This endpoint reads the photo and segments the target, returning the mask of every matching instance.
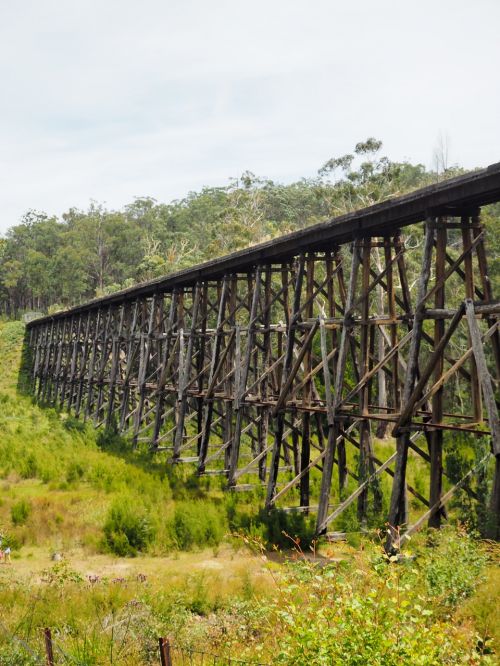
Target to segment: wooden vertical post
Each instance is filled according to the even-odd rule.
[[[198,315],[201,293],[201,287],[198,282],[194,289],[194,294],[192,310],[192,318],[186,354],[183,360],[183,367],[179,368],[178,391],[178,412],[174,443],[173,459],[177,459],[180,455],[181,448],[184,432],[184,428],[187,405],[187,394],[192,366],[192,360],[196,330],[198,323]]]
[[[334,387],[334,409],[332,417],[335,427],[329,438],[327,449],[323,463],[323,467],[316,530],[319,535],[326,529],[326,520],[328,513],[328,508],[331,489],[331,483],[335,454],[335,445],[339,432],[338,422],[336,418],[336,406],[341,402],[347,358],[347,352],[350,345],[350,334],[352,326],[352,315],[351,310],[354,303],[360,260],[358,244],[356,240],[352,245],[352,259],[349,283],[344,312],[344,318],[339,348]]]
[[[234,432],[234,426],[233,422],[234,410],[231,394],[236,385],[236,372],[235,361],[237,344],[240,345],[241,341],[241,337],[237,339],[236,320],[237,299],[239,282],[237,274],[231,277],[228,305],[227,322],[229,328],[236,333],[228,342],[229,349],[225,361],[225,367],[223,373],[227,378],[224,383],[223,414],[222,424],[223,442],[229,444],[224,450],[224,469],[229,469],[229,460]],[[231,370],[233,370],[232,376],[228,376]],[[238,374],[240,369],[238,366]]]
[[[285,389],[292,363],[295,344],[296,326],[300,317],[300,305],[305,263],[304,256],[300,254],[298,268],[295,283],[293,307],[293,311],[289,319],[286,351],[281,378],[281,390]],[[284,431],[285,419],[285,413],[284,409],[280,409],[276,415],[275,438],[269,474],[266,501],[266,508],[271,507],[276,488],[282,443]]]
[[[309,470],[311,443],[311,415],[305,410],[302,417],[302,439],[300,453],[300,471],[304,472],[301,477],[300,482],[300,507],[306,507],[310,505],[310,479]],[[306,301],[308,302],[305,313],[305,317],[309,319],[313,317],[313,302],[314,280],[315,258],[312,253],[308,255],[306,266],[307,267],[306,282]],[[304,357],[304,375],[309,375],[312,369],[312,348],[314,337],[309,344]],[[303,396],[302,405],[306,408],[310,405],[312,394],[312,386],[311,379],[308,380],[303,390]]]
[[[170,642],[168,638],[159,637],[159,647],[161,666],[173,666]]]
[[[495,467],[495,475],[490,503],[491,523],[488,527],[490,537],[496,539],[500,538],[500,419],[490,376],[487,365],[478,325],[475,317],[474,302],[470,299],[466,299],[466,313],[472,347],[477,369],[481,384],[485,404],[488,416],[488,422],[492,443],[492,451],[496,458]]]
[[[154,324],[155,309],[158,296],[154,293],[151,299],[149,317],[146,317],[147,313],[146,300],[144,303],[144,315],[142,319],[142,325],[146,330],[140,331],[139,365],[137,377],[137,393],[138,397],[134,419],[133,443],[134,447],[138,444],[138,435],[141,425],[146,394],[146,381],[148,374],[151,347],[152,335]]]
[[[87,375],[87,388],[86,403],[84,417],[86,419],[90,416],[93,397],[95,367],[97,363],[97,359],[100,333],[102,309],[98,308],[94,326],[91,347],[92,351],[90,357]]]
[[[390,239],[386,238],[384,242],[384,248],[385,262],[388,270],[387,275],[387,286],[388,308],[391,323],[390,328],[390,340],[392,349],[396,348],[398,341],[398,326],[396,322],[396,294],[394,284],[394,275],[391,256],[392,252]],[[396,412],[398,411],[400,404],[399,360],[399,352],[396,352],[392,359],[391,371],[392,385],[392,400],[393,406]],[[394,238],[394,250],[397,254],[402,249],[403,245],[398,232]]]
[[[38,399],[44,402],[47,396],[48,387],[51,381],[51,358],[55,334],[55,330],[57,325],[52,319],[45,343],[45,350],[41,380],[39,387]]]
[[[54,666],[55,664],[53,650],[53,644],[51,632],[50,628],[44,628],[44,639],[46,655],[46,662],[47,666]]]
[[[93,322],[93,315],[92,311],[88,311],[82,348],[80,364],[78,372],[78,380],[76,392],[75,407],[75,416],[79,418],[82,401],[84,397],[84,392],[86,371],[89,357],[90,345],[90,339]]]
[[[97,382],[97,395],[94,413],[94,424],[97,426],[99,422],[100,412],[104,397],[105,379],[106,367],[107,367],[112,345],[112,331],[113,305],[109,305],[107,309],[106,320],[103,332],[100,350],[100,360],[98,365]]]
[[[479,268],[480,277],[483,289],[483,296],[486,303],[493,301],[493,291],[488,270],[488,263],[484,241],[482,238],[476,246],[476,250]],[[497,328],[491,340],[496,368],[496,379],[500,381],[500,333]],[[473,237],[476,241],[482,232],[480,220],[480,211],[476,210],[471,216]],[[490,327],[493,323],[492,318],[487,318]]]
[[[388,407],[388,393],[387,380],[385,368],[381,368],[377,374],[377,398],[378,404],[383,411]],[[389,249],[389,261],[385,263],[387,290],[389,296],[389,285],[392,281],[391,247],[387,238],[383,238],[384,252]],[[386,343],[384,337],[378,329],[374,328],[373,331],[374,336],[378,331],[377,340],[377,358],[379,361],[385,357],[386,349]],[[385,313],[385,306],[384,289],[382,284],[378,284],[376,289],[377,293],[377,314],[382,317]],[[380,421],[376,429],[376,436],[381,439],[385,438],[388,424],[387,421]],[[382,263],[380,253],[379,245],[375,244],[374,251],[375,261],[378,274],[382,274]]]
[[[360,369],[362,378],[368,374],[370,362],[369,348],[370,326],[368,322],[369,316],[369,295],[368,291],[370,280],[371,239],[366,237],[363,241],[362,252],[362,291],[361,316],[362,322],[361,326],[360,345],[361,356],[360,361]],[[368,478],[369,474],[371,447],[371,433],[369,420],[365,418],[360,422],[359,479],[360,486]],[[358,498],[358,518],[362,526],[366,525],[368,506],[368,488],[365,488]],[[365,382],[360,394],[360,411],[363,416],[368,416],[369,408],[370,382]]]
[[[65,390],[68,371],[68,354],[73,335],[75,318],[73,314],[70,318],[65,318],[65,324],[63,327],[60,345],[60,351],[58,361],[58,368],[56,371],[56,388],[53,402],[62,408],[65,401]]]
[[[208,384],[209,388],[215,380],[215,375],[218,368],[223,338],[223,328],[228,290],[229,277],[225,277],[223,281],[222,287],[219,299],[219,304],[217,324],[215,335],[214,346],[209,376]],[[205,404],[205,410],[203,430],[200,447],[198,472],[202,474],[205,470],[205,460],[207,455],[210,438],[210,432],[214,410],[213,397],[206,395]]]
[[[418,296],[414,316],[413,327],[402,399],[402,405],[406,405],[412,393],[418,369],[418,361],[422,334],[426,292],[430,275],[434,241],[433,217],[428,217],[426,225],[426,231],[420,278],[419,277]],[[410,438],[409,431],[397,433],[397,454],[388,519],[389,527],[386,543],[386,550],[391,551],[395,541],[395,529],[407,521],[406,470]],[[406,283],[406,276],[400,266],[400,275],[402,283]]]
[[[440,428],[430,432],[430,486],[429,503],[431,507],[440,501],[442,492],[443,452],[443,432]],[[435,267],[435,281],[443,280],[445,272],[447,233],[444,219],[439,217],[438,222]],[[432,418],[433,422],[440,424],[443,418],[443,388],[441,387],[434,395],[432,399]],[[445,319],[435,319],[434,324],[434,347],[438,345],[445,332]],[[435,308],[443,309],[445,305],[445,283],[435,292],[434,301]],[[444,353],[438,357],[434,372],[434,381],[438,381],[444,371]],[[441,524],[441,518],[443,514],[443,509],[432,513],[429,519],[429,527],[439,528]]]
[[[161,428],[163,423],[163,414],[165,399],[164,390],[167,379],[167,366],[171,350],[171,344],[173,335],[173,331],[177,309],[177,292],[175,289],[171,294],[171,299],[169,313],[166,325],[165,336],[161,346],[159,375],[157,381],[157,391],[155,409],[152,443],[153,448],[158,447]]]
[[[72,346],[71,361],[68,384],[69,385],[67,401],[67,408],[69,412],[73,406],[75,398],[75,387],[77,368],[77,363],[81,342],[80,343],[83,314],[79,314],[77,317],[78,322]]]
[[[120,413],[120,431],[125,430],[129,416],[130,384],[130,379],[138,345],[136,332],[138,327],[139,311],[139,298],[133,304],[133,310],[132,319],[128,316],[128,320],[126,342],[126,363],[124,375],[122,381],[122,395]]]
[[[261,286],[261,269],[259,266],[256,271],[256,275],[251,302],[247,334],[247,344],[242,366],[240,366],[237,375],[237,381],[235,381],[235,400],[234,405],[236,412],[236,419],[234,437],[230,453],[228,482],[230,486],[236,485],[236,470],[237,472],[241,440],[241,434],[243,423],[243,411],[242,398],[246,388],[249,373],[250,363],[254,346],[255,336],[255,330]],[[237,366],[241,365],[237,359]]]
[[[272,360],[271,339],[270,325],[271,321],[272,274],[271,267],[267,266],[265,270],[264,305],[263,306],[263,324],[264,328],[262,350],[262,369],[268,368],[271,364]],[[269,408],[265,403],[261,410],[261,419],[259,423],[259,454],[263,452],[267,447],[268,443],[269,423]],[[261,381],[259,390],[261,402],[266,403],[268,398],[269,382],[267,374]],[[267,469],[267,455],[264,455],[259,461],[259,481],[265,481]]]
[[[203,407],[204,403],[202,395],[204,380],[204,370],[205,364],[206,342],[207,321],[208,313],[208,286],[205,281],[202,285],[200,312],[200,328],[197,337],[197,365],[196,370],[198,378],[197,382],[198,396],[196,401],[197,407],[197,438],[196,443],[197,453],[198,457],[200,453],[201,440],[203,429]]]
[[[120,346],[123,330],[125,311],[125,306],[123,303],[119,310],[119,321],[117,329],[112,337],[111,344],[111,365],[109,375],[108,400],[108,405],[106,417],[106,427],[110,427],[112,423],[113,417],[116,389],[116,385],[118,378]]]
[[[461,216],[461,232],[464,252],[465,294],[466,299],[474,299],[475,292],[474,287],[473,257],[471,250],[472,241],[468,215]],[[480,381],[478,375],[476,360],[472,357],[470,363],[471,385],[471,394],[474,418],[477,423],[483,422],[483,413],[481,397]],[[469,343],[471,341],[469,335]]]

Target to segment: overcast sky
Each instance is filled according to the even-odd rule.
[[[313,175],[328,158],[351,151],[355,143],[371,135],[384,141],[384,153],[393,159],[407,159],[431,165],[433,150],[440,134],[449,136],[450,160],[470,168],[500,161],[500,0],[186,0],[23,0],[0,0],[0,231],[18,222],[29,208],[59,214],[71,206],[86,207],[91,199],[116,208],[146,194],[165,202],[207,185],[222,185],[245,170],[283,182]]]

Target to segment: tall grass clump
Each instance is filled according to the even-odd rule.
[[[126,557],[134,557],[140,552],[145,552],[155,536],[155,529],[148,511],[129,497],[116,498],[110,508],[103,529],[104,536],[103,543],[105,549],[119,556]]]
[[[255,513],[254,507],[245,505],[241,506],[231,496],[226,503],[226,509],[230,528],[232,533],[244,534],[252,538],[261,539],[267,548],[277,548],[285,550],[293,548],[295,543],[300,543],[301,548],[309,548],[313,543],[315,536],[315,524],[314,517],[305,515],[301,512],[286,512],[275,507],[270,511],[261,509]]]
[[[167,525],[168,536],[179,550],[189,550],[199,547],[216,546],[221,543],[227,531],[227,524],[223,510],[212,504],[196,501],[194,502],[181,502],[176,504],[172,519]]]
[[[471,596],[482,576],[483,572],[488,560],[487,556],[473,536],[464,530],[455,531],[451,528],[444,528],[440,531],[433,531],[429,533],[425,547],[420,554],[422,571],[426,585],[426,592],[440,605],[447,608],[453,608],[460,602]]]
[[[24,525],[27,521],[31,513],[32,509],[31,503],[24,499],[23,499],[11,505],[11,520],[13,525],[17,526]]]

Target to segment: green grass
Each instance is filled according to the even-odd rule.
[[[207,535],[200,533],[198,526],[202,509],[195,504],[190,508],[193,526],[184,524],[184,531],[194,533],[178,535],[180,527],[178,512],[182,510],[183,500],[202,500],[207,503],[212,525],[208,543],[214,545],[221,542],[227,529],[225,497],[219,488],[209,489],[209,479],[187,478],[188,470],[167,468],[165,457],[152,458],[148,453],[131,451],[127,442],[103,432],[96,432],[91,424],[84,425],[64,413],[34,404],[30,397],[18,391],[19,370],[24,327],[17,322],[0,324],[0,472],[1,485],[0,528],[18,546],[45,546],[59,549],[77,539],[91,549],[113,548],[113,540],[118,544],[120,536],[108,526],[118,506],[128,506],[129,520],[134,513],[150,522],[152,538],[141,541],[139,550],[153,549],[159,553],[178,548],[204,546]],[[128,548],[123,543],[117,549],[121,555]],[[129,554],[136,554],[138,549],[134,546],[129,549]],[[103,534],[104,525],[108,525],[107,533]]]

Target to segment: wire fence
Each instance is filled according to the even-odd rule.
[[[164,637],[158,637],[158,663],[162,666],[270,666],[267,662],[241,659],[227,654],[217,654],[210,651],[184,646]],[[75,666],[80,666],[81,661],[67,654],[60,646],[49,628],[43,629],[44,656],[31,648],[27,642],[10,633],[1,622],[0,627],[9,638],[11,642],[19,647],[30,660],[29,663],[51,666],[61,666],[66,663]]]
[[[31,659],[33,663],[41,664],[45,663],[44,657],[31,648],[29,644],[24,640],[13,634],[9,631],[2,621],[0,621],[0,628],[3,633],[7,637],[11,644],[18,648],[20,651]]]
[[[247,665],[260,666],[269,666],[267,663],[259,661],[250,661],[237,658],[227,655],[215,654],[211,652],[198,649],[181,646],[165,638],[159,638],[159,646],[161,666],[243,666]]]

